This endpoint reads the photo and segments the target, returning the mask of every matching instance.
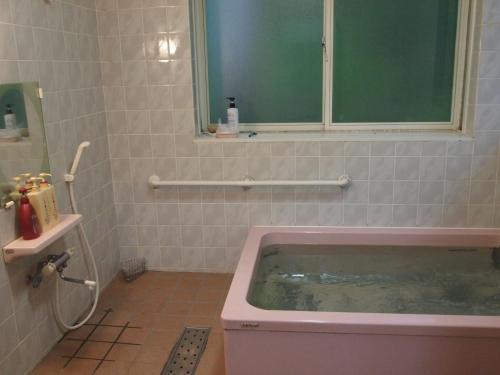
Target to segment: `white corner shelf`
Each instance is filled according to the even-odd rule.
[[[60,221],[55,227],[41,234],[41,236],[32,240],[25,240],[21,237],[3,247],[3,254],[5,263],[10,263],[17,258],[37,254],[61,237],[82,221],[82,215],[76,214],[70,215],[60,215]]]

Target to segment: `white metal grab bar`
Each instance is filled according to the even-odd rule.
[[[350,185],[351,179],[346,175],[340,176],[338,180],[263,180],[257,181],[249,177],[244,180],[232,181],[203,181],[199,180],[179,181],[166,181],[160,180],[159,176],[155,175],[151,175],[148,180],[150,186],[155,189],[163,187],[186,186],[216,186],[237,187],[248,188],[260,186],[336,186],[344,188]]]

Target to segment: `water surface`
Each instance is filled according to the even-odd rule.
[[[500,316],[500,251],[487,248],[453,248],[366,246],[302,245],[273,245],[262,249],[261,256],[248,298],[249,303],[257,307],[269,310],[351,312],[417,314],[475,315]]]

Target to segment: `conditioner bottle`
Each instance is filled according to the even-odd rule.
[[[39,175],[41,179],[40,187],[40,191],[45,194],[45,199],[47,200],[48,204],[50,220],[50,226],[53,227],[59,223],[59,212],[58,208],[56,195],[54,186],[48,183],[46,178],[52,175],[48,173],[42,173]]]
[[[41,231],[45,232],[52,228],[51,223],[49,205],[49,201],[46,197],[46,194],[40,190],[40,184],[41,178],[35,177],[31,178],[32,183],[32,187],[26,195],[37,216],[40,226]]]

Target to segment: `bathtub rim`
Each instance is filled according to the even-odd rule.
[[[261,247],[275,243],[331,244],[333,239],[335,244],[348,245],[371,245],[375,240],[377,245],[398,245],[417,246],[421,245],[444,246],[482,246],[495,247],[500,246],[500,229],[452,228],[370,228],[348,227],[274,227],[259,226],[251,228],[245,242],[221,316],[221,322],[224,330],[286,331],[349,334],[425,335],[448,336],[500,337],[500,316],[474,316],[452,315],[406,314],[362,313],[264,310],[251,305],[246,299],[258,261]]]

